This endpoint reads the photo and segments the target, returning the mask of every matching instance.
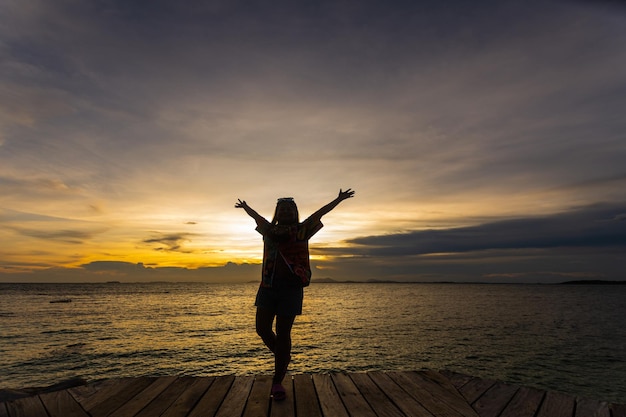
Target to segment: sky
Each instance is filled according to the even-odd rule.
[[[295,197],[302,219],[335,198],[340,189],[353,188],[357,193],[323,218],[324,228],[310,241],[313,279],[549,283],[583,279],[626,280],[626,117],[626,6],[616,1],[377,1],[373,0],[251,1],[1,0],[0,13],[0,282],[148,281],[162,280],[228,282],[259,280],[263,243],[252,219],[234,205],[239,198],[270,220],[278,197]]]

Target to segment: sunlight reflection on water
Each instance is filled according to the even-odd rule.
[[[438,284],[313,284],[305,290],[304,314],[297,319],[293,331],[292,373],[382,370],[449,369],[478,376],[626,403],[626,335],[623,331],[626,303],[626,287],[585,286]],[[0,357],[0,387],[47,385],[75,375],[90,379],[146,375],[181,375],[268,374],[272,372],[271,358],[254,331],[254,300],[257,284],[226,285],[157,283],[151,284],[19,285],[0,284]],[[60,298],[72,298],[72,303],[49,303]]]

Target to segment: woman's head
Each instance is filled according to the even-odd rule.
[[[299,215],[298,210],[293,198],[288,197],[286,198],[280,198],[278,199],[273,219],[272,220],[272,224],[277,224],[288,225],[295,224],[299,223]]]

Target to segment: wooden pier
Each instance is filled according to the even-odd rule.
[[[626,405],[579,398],[561,393],[516,386],[496,381],[482,379],[446,371],[425,370],[412,372],[376,372],[360,373],[300,374],[287,377],[284,381],[288,396],[285,401],[277,402],[270,398],[271,376],[167,377],[146,377],[103,380],[63,390],[36,395],[0,403],[0,417],[262,417],[512,417],[626,417]]]

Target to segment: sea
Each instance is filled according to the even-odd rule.
[[[572,285],[341,283],[313,283],[305,291],[304,312],[293,325],[291,374],[314,373],[445,369],[474,376],[612,402],[626,403],[626,285]],[[272,374],[272,357],[254,331],[256,284],[160,283],[22,284],[0,284],[0,388],[44,387],[76,376],[91,381],[109,378],[172,375],[208,376]]]

